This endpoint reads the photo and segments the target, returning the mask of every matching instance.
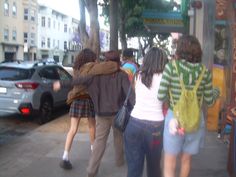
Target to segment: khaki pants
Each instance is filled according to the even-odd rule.
[[[113,124],[114,116],[105,116],[107,117],[101,116],[97,116],[96,114],[96,135],[95,140],[93,146],[93,151],[90,157],[90,158],[87,170],[88,174],[89,177],[93,177],[97,174],[100,164],[101,161],[104,154],[107,142],[111,127],[112,127],[113,131],[115,154],[116,165],[119,166],[123,164],[124,162],[124,155],[123,138],[123,134],[113,126]]]

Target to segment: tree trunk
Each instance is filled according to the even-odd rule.
[[[88,41],[89,37],[87,32],[86,29],[86,24],[85,9],[85,4],[84,0],[79,0],[80,14],[80,20],[78,28],[79,36],[81,41],[82,47],[83,48],[87,48],[88,46]]]
[[[122,50],[128,49],[127,48],[127,40],[125,32],[125,25],[124,21],[121,21],[120,32],[120,39]]]
[[[97,55],[99,58],[100,52],[100,45],[99,30],[98,13],[97,0],[86,0],[86,6],[88,10],[90,17],[90,27],[89,38],[89,42],[88,42],[90,47]]]
[[[118,50],[118,8],[117,10],[118,4],[118,0],[110,0],[110,7],[109,11],[110,17],[109,19],[110,23],[110,50]]]
[[[79,34],[81,41],[82,47],[85,48],[89,48],[92,50],[99,56],[100,52],[100,47],[99,28],[98,15],[97,0],[79,0],[80,12],[80,20],[78,30],[79,28]],[[87,25],[86,26],[85,8],[86,7],[89,13],[90,19],[90,26],[89,35],[86,29]]]
[[[124,11],[124,6],[122,2],[124,1],[121,1],[123,0],[119,1],[119,7],[120,11],[119,15],[120,21],[120,30],[119,30],[121,46],[122,47],[122,51],[126,49],[127,49],[127,40],[125,32],[125,30],[126,16],[125,18],[126,13]]]

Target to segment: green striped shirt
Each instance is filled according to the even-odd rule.
[[[170,102],[170,106],[172,110],[173,106],[170,99],[169,92],[170,91],[172,95],[174,103],[175,104],[179,99],[181,92],[181,88],[179,79],[182,78],[186,89],[193,89],[194,86],[200,74],[203,69],[203,65],[199,63],[191,63],[184,60],[175,60],[176,62],[177,67],[179,75],[178,75],[174,65],[172,61],[167,64],[166,65],[164,70],[163,73],[158,94],[158,99],[162,101],[166,101]],[[203,101],[209,106],[213,105],[216,99],[213,95],[212,76],[212,75],[208,69],[206,69],[201,82],[197,91],[197,95],[200,102],[202,95],[203,97]]]

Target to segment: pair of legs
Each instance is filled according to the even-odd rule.
[[[100,164],[106,148],[107,140],[110,132],[111,126],[113,130],[114,144],[115,152],[115,156],[116,166],[120,166],[124,164],[124,160],[123,141],[123,137],[122,132],[121,132],[113,126],[114,116],[99,116],[95,115],[96,123],[96,137],[93,146],[93,151],[90,157],[90,158],[87,170],[88,174],[88,177],[95,177],[98,172]]]
[[[92,101],[90,98],[85,98],[87,99],[82,99],[74,100],[71,105],[70,107],[69,116],[71,117],[70,128],[68,133],[67,134],[63,156],[62,158],[63,160],[60,165],[62,168],[66,169],[70,169],[73,167],[72,166],[69,160],[69,152],[70,152],[74,137],[76,134],[78,130],[79,125],[81,118],[88,118],[89,131],[90,135],[91,149],[94,142],[95,136],[95,126],[94,109]]]
[[[164,122],[141,120],[131,117],[125,131],[124,137],[125,145],[125,151],[128,169],[127,177],[142,177],[143,175],[144,162],[146,161],[147,177],[161,177],[162,175],[160,166],[163,143],[163,126]]]
[[[179,156],[168,153],[164,153],[164,177],[175,177],[176,169],[176,165],[177,157]],[[188,177],[190,172],[192,155],[191,155],[187,153],[183,153],[181,154],[180,155],[180,172],[179,177]]]
[[[198,154],[200,147],[203,147],[203,141],[205,134],[205,123],[204,118],[202,113],[201,115],[201,119],[199,129],[198,131],[191,133],[186,133],[183,135],[175,134],[171,134],[169,130],[169,124],[170,120],[172,120],[174,116],[172,110],[169,109],[165,118],[164,137],[164,177],[175,177],[176,172],[176,168],[177,158],[180,157],[180,173],[179,177],[189,177],[191,166],[192,155]]]
[[[81,118],[79,118],[71,117],[70,128],[68,133],[67,134],[65,145],[65,146],[64,150],[68,152],[70,152],[74,137],[76,134],[78,130],[79,124]],[[95,137],[95,119],[93,118],[88,118],[88,124],[89,128],[90,140],[91,145],[93,145]]]

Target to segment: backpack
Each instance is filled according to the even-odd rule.
[[[199,129],[200,121],[201,106],[202,102],[202,96],[200,103],[199,103],[197,95],[197,90],[202,80],[204,73],[206,69],[203,65],[203,69],[195,85],[192,90],[188,89],[186,89],[183,81],[180,77],[180,75],[177,68],[176,62],[174,60],[174,66],[177,72],[178,77],[179,77],[181,89],[181,94],[179,100],[178,100],[175,105],[174,103],[173,97],[170,91],[170,95],[171,101],[173,105],[173,110],[174,116],[178,121],[180,125],[184,130],[185,132],[190,133],[197,131]]]

